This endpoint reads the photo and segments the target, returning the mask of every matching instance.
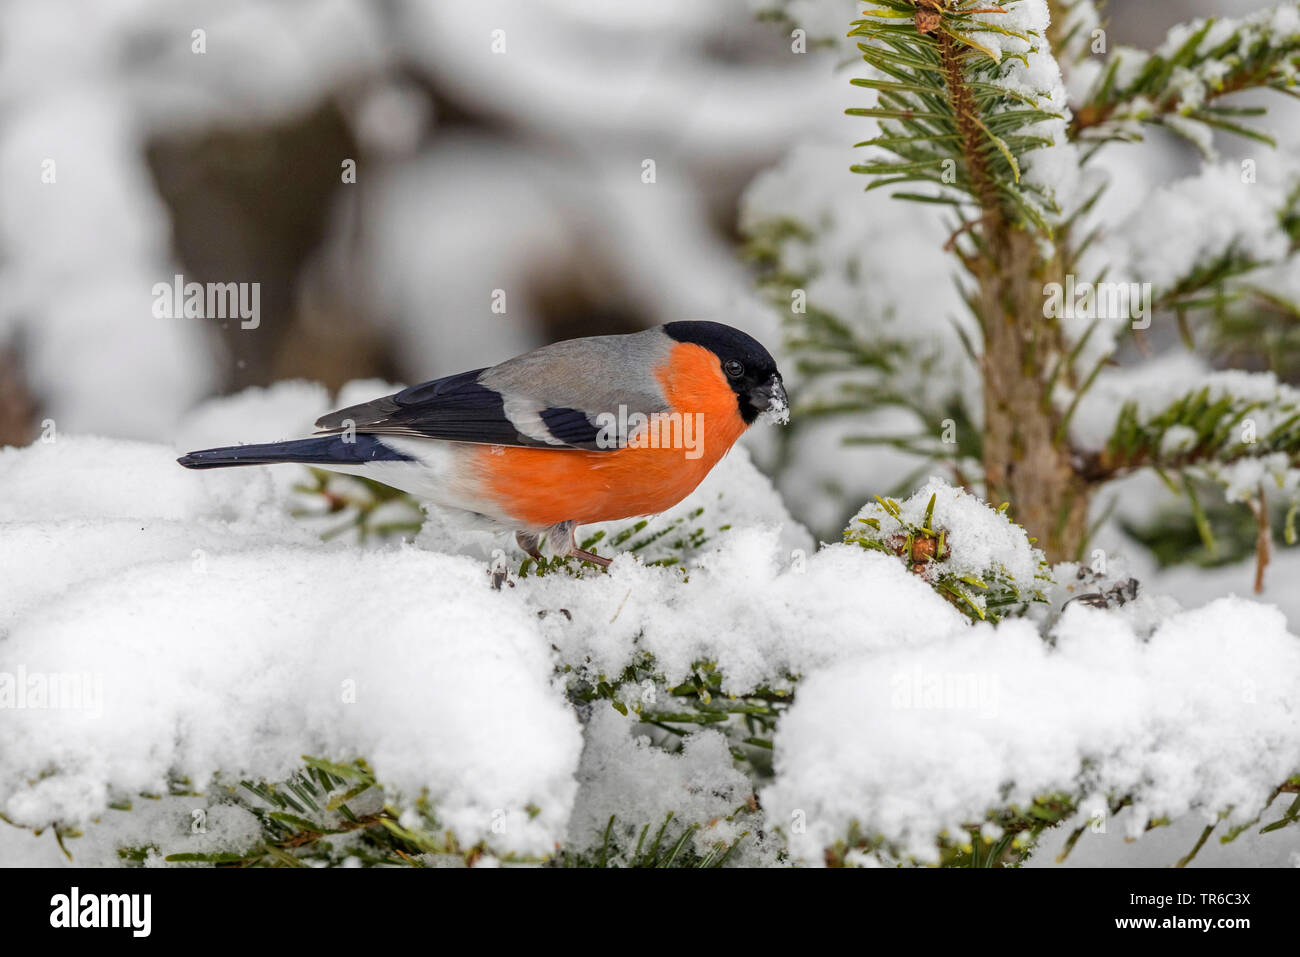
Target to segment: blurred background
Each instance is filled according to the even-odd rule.
[[[820,138],[846,177],[856,131],[843,126],[849,95],[843,48],[792,42],[790,24],[765,12],[765,0],[663,0],[641,4],[591,0],[476,0],[8,0],[0,9],[0,444],[26,444],[45,429],[175,442],[179,423],[206,399],[287,379],[312,380],[332,390],[361,377],[409,383],[492,363],[557,338],[629,331],[680,318],[713,318],[748,329],[780,354],[780,321],[756,293],[738,225],[755,182],[798,145]],[[157,317],[152,289],[178,275],[188,283],[259,283],[260,313],[256,329],[220,317]],[[1172,23],[1210,12],[1239,14],[1266,5],[1248,0],[1114,1],[1108,7],[1110,44],[1154,45]],[[818,499],[827,478],[791,467],[777,477],[794,512],[825,535],[843,520],[841,498]],[[1189,147],[1157,131],[1146,146],[1149,183],[1195,168]],[[796,0],[779,4],[800,22],[846,25],[860,5],[842,0]],[[906,471],[859,451],[864,487]],[[752,440],[769,471],[778,459],[761,434]],[[805,460],[836,454],[814,443]]]

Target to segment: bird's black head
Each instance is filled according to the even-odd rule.
[[[709,321],[675,321],[662,327],[667,335],[679,342],[696,344],[708,349],[718,357],[721,369],[738,400],[740,413],[746,424],[752,424],[761,413],[771,411],[781,420],[788,410],[788,401],[779,371],[770,353],[754,338],[739,330],[721,323]]]

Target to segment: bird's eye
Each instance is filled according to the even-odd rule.
[[[723,370],[729,377],[738,378],[744,374],[744,366],[739,360],[731,359],[723,363]]]

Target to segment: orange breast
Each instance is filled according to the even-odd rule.
[[[559,450],[485,446],[475,450],[474,464],[486,495],[523,528],[540,528],[570,520],[581,524],[620,519],[660,512],[679,502],[697,486],[746,429],[734,395],[713,352],[695,344],[675,344],[666,363],[654,371],[675,416],[651,424],[651,430],[639,438],[645,447],[636,447],[638,440],[629,439],[628,447],[609,451]],[[619,410],[589,410],[616,414]]]

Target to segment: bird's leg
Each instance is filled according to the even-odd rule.
[[[603,557],[588,551],[579,548],[574,544],[568,554],[582,561],[590,562],[603,568],[607,568],[612,564],[612,559],[607,557]]]
[[[536,533],[523,531],[516,531],[516,541],[520,548],[536,561],[543,561],[543,556],[540,550],[540,538]]]
[[[564,522],[552,527],[548,532],[548,539],[551,543],[553,551],[560,555],[574,557],[582,561],[590,562],[606,569],[611,564],[612,559],[603,557],[579,548],[574,537],[575,527],[575,522]]]

